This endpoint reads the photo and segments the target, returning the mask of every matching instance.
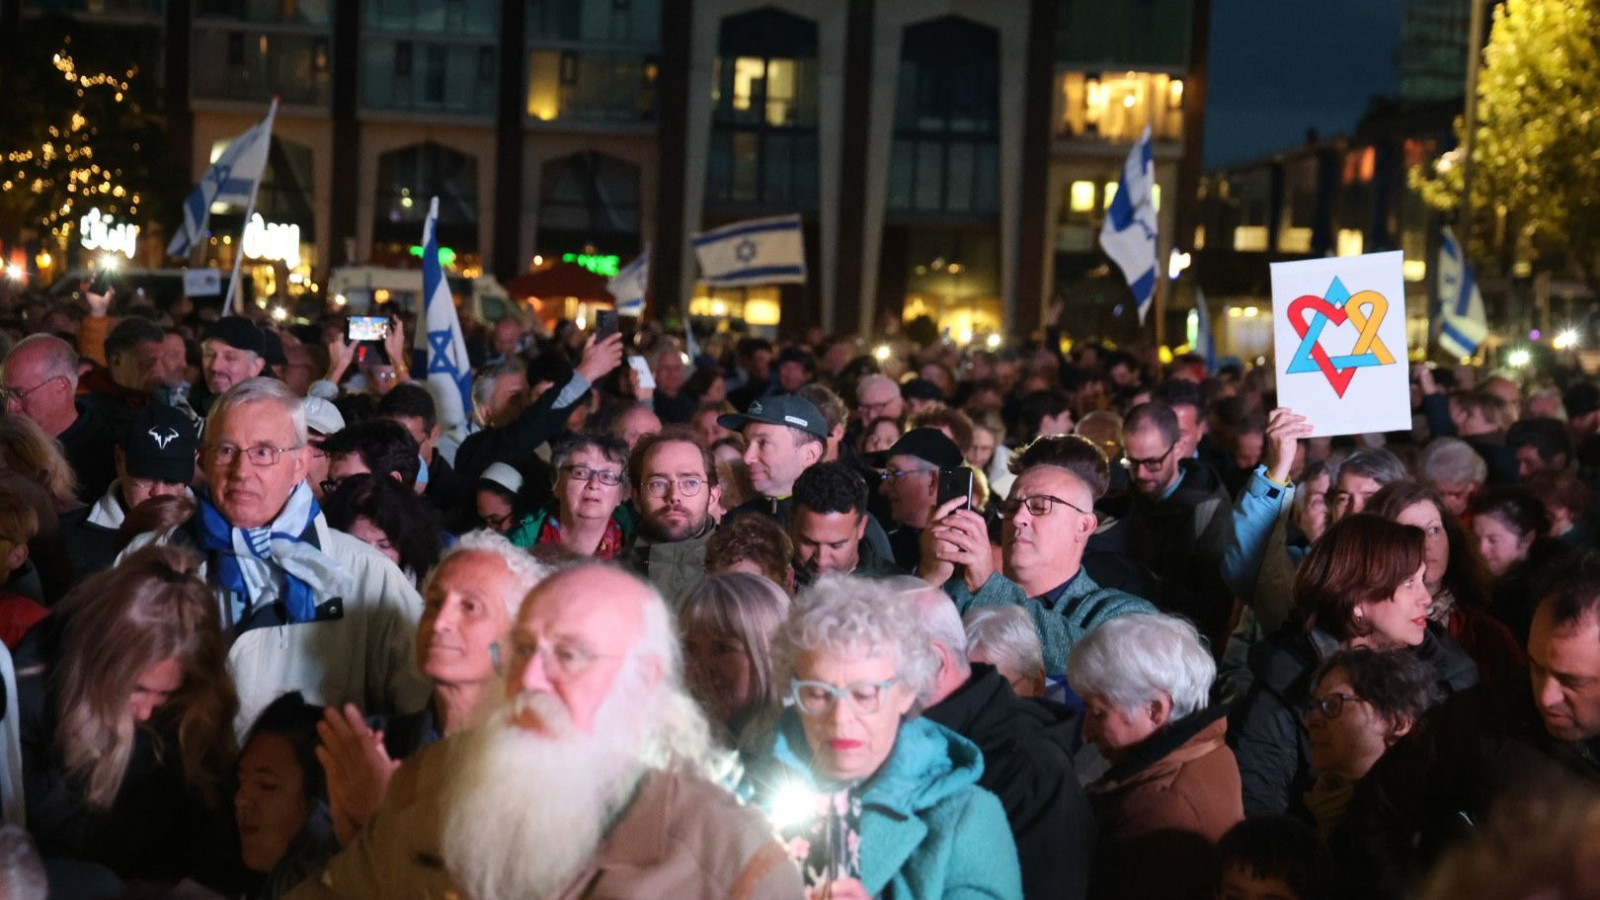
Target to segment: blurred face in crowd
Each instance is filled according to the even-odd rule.
[[[150,666],[137,678],[129,699],[129,706],[134,722],[139,723],[148,722],[156,711],[163,707],[184,684],[183,662],[176,658],[169,658]]]
[[[1326,674],[1315,690],[1310,710],[1305,715],[1312,766],[1316,772],[1335,775],[1353,781],[1363,777],[1393,743],[1409,729],[1410,722],[1394,722],[1381,715],[1364,699],[1357,696],[1344,669],[1338,668]]]
[[[424,420],[416,416],[392,415],[386,417],[404,427],[418,445],[420,456],[431,461],[439,436],[439,428],[437,423],[431,431],[426,428]]]
[[[496,379],[493,390],[482,413],[485,423],[491,426],[499,426],[509,423],[520,413],[525,405],[528,385],[525,377],[519,373],[509,373]]]
[[[1235,465],[1242,470],[1248,471],[1254,468],[1261,460],[1264,447],[1264,433],[1260,431],[1249,431],[1236,434],[1234,441],[1234,457]]]
[[[508,316],[496,322],[492,337],[492,345],[496,355],[509,358],[515,354],[522,335],[521,326],[512,318]]]
[[[113,452],[118,479],[118,485],[122,493],[122,498],[128,510],[132,510],[147,500],[159,496],[181,496],[188,486],[184,484],[145,478],[137,478],[128,474],[123,450],[119,447]]]
[[[1491,571],[1497,577],[1502,575],[1514,565],[1526,558],[1535,537],[1532,533],[1520,534],[1499,517],[1491,514],[1474,516],[1471,525],[1480,552]]]
[[[721,426],[717,421],[719,413],[714,410],[708,410],[696,414],[692,422],[692,428],[705,446],[713,446],[723,439],[736,436],[735,433]]]
[[[1395,520],[1400,524],[1416,527],[1423,531],[1425,538],[1425,582],[1431,593],[1438,589],[1449,563],[1449,540],[1440,511],[1432,502],[1417,502],[1401,511]]]
[[[938,468],[930,463],[917,457],[898,453],[887,460],[885,474],[879,491],[890,500],[891,516],[895,522],[914,528],[925,528],[936,505],[938,485]]]
[[[916,698],[897,678],[894,657],[887,655],[864,656],[825,649],[800,653],[795,663],[794,680],[802,682],[818,682],[834,689],[843,689],[843,697],[835,697],[822,686],[799,685],[797,701],[804,732],[813,753],[812,768],[827,780],[848,781],[863,779],[877,772],[893,748],[902,719]]]
[[[219,339],[214,338],[204,341],[202,348],[202,367],[207,386],[213,394],[221,394],[240,382],[261,374],[265,365],[264,358],[251,351],[236,348]]]
[[[327,480],[337,484],[341,483],[346,479],[355,475],[371,473],[370,467],[357,451],[328,456],[328,471]]]
[[[139,341],[127,352],[108,357],[108,368],[115,383],[127,389],[148,392],[154,391],[162,386],[164,373],[163,358],[163,343],[156,341]]]
[[[263,733],[253,738],[241,755],[237,766],[238,786],[235,797],[235,817],[240,832],[242,860],[250,871],[260,873],[270,872],[285,856],[292,840],[304,826],[310,813],[306,775],[289,740],[279,734]]]
[[[369,545],[398,566],[401,564],[400,554],[387,533],[372,520],[364,516],[357,516],[351,523],[348,532],[351,536]]]
[[[662,426],[660,420],[653,411],[642,406],[637,406],[624,413],[616,422],[613,428],[613,435],[622,438],[631,452],[642,436],[659,432]]]
[[[884,417],[898,420],[904,415],[904,404],[898,388],[893,382],[875,380],[861,391],[858,397],[857,412],[862,421],[869,422]]]
[[[1426,563],[1402,582],[1388,600],[1358,604],[1355,611],[1370,626],[1370,633],[1355,640],[1354,644],[1380,650],[1388,650],[1416,646],[1424,642],[1427,614],[1433,600],[1425,585]]]
[[[517,524],[513,517],[513,506],[511,500],[495,490],[481,489],[476,492],[475,508],[479,518],[487,527],[502,534],[507,533]]]
[[[1122,709],[1102,695],[1090,694],[1085,696],[1085,716],[1083,724],[1083,740],[1094,745],[1109,760],[1115,761],[1128,749],[1148,738],[1166,722],[1170,707],[1170,699],[1143,705],[1133,709]]]
[[[668,351],[657,354],[653,368],[653,374],[657,384],[657,390],[667,396],[676,396],[683,388],[687,380],[686,367],[681,356],[675,351]]]
[[[793,392],[805,384],[808,379],[808,373],[804,364],[798,361],[789,360],[779,364],[778,371],[779,387],[786,392]]]
[[[968,448],[967,460],[976,470],[987,471],[994,456],[997,442],[994,434],[984,427],[978,426],[973,429],[972,441]]]
[[[1600,619],[1591,613],[1574,622],[1556,625],[1548,603],[1539,606],[1532,622],[1528,644],[1528,661],[1534,699],[1546,729],[1553,738],[1562,741],[1583,741],[1600,735]]]
[[[752,382],[764,382],[770,378],[770,371],[773,354],[770,349],[757,349],[745,358],[745,366]]]
[[[186,382],[188,377],[187,344],[180,334],[169,333],[165,336],[162,346],[162,365],[166,384],[173,386]]]
[[[749,707],[755,698],[755,670],[748,647],[739,636],[701,623],[696,623],[684,628],[683,641],[686,687],[712,721],[729,722],[738,713]]]
[[[320,448],[324,437],[314,432],[308,432],[308,444],[305,455],[306,463],[306,479],[315,496],[319,501],[323,499],[322,483],[328,479],[330,463],[329,456]]]
[[[202,451],[202,466],[212,490],[212,501],[232,526],[245,529],[261,527],[273,521],[282,510],[295,486],[304,479],[307,471],[307,448],[294,445],[294,428],[290,412],[276,401],[264,400],[235,407],[213,416],[208,423],[206,442]],[[276,451],[266,465],[259,465],[250,459],[249,450],[270,448]]]
[[[436,570],[423,595],[424,606],[417,632],[417,658],[423,673],[436,682],[447,684],[474,684],[487,682],[495,677],[495,652],[500,653],[502,661],[508,657],[511,617],[508,611],[520,592],[519,581],[499,555],[485,551],[466,551],[453,554]]]
[[[1169,489],[1178,476],[1180,459],[1177,452],[1177,443],[1168,441],[1158,428],[1150,427],[1125,432],[1123,436],[1124,460],[1134,486],[1140,493],[1148,497],[1158,498]]]
[[[672,542],[680,541],[703,533],[709,524],[711,506],[720,500],[721,488],[710,484],[702,452],[698,446],[684,441],[665,441],[652,447],[646,459],[641,461],[642,470],[639,475],[640,493],[636,500],[642,519],[641,528],[657,540]]]
[[[1231,860],[1224,864],[1218,892],[1218,900],[1302,900],[1296,890],[1279,876],[1261,877],[1249,863]]]
[[[560,705],[562,717],[580,734],[594,731],[595,718],[624,664],[649,664],[654,660],[630,660],[630,653],[638,645],[643,629],[643,604],[648,590],[623,572],[590,565],[550,577],[533,590],[524,601],[512,632],[507,697],[514,699],[520,694],[546,695]],[[525,708],[511,720],[517,727],[549,737],[559,737],[559,725],[539,707]]]
[[[621,463],[609,460],[595,447],[584,447],[571,454],[563,464],[559,473],[556,489],[564,519],[602,520],[609,518],[623,498],[622,473]],[[608,485],[604,482],[614,479],[616,483]]]
[[[1297,501],[1301,495],[1305,498],[1304,505],[1300,507],[1296,519],[1296,523],[1311,542],[1319,538],[1329,525],[1328,489],[1331,479],[1325,470],[1315,478],[1302,484],[1303,494],[1297,495]]]
[[[1351,471],[1341,471],[1331,491],[1329,505],[1331,522],[1337,521],[1347,515],[1363,511],[1367,502],[1382,486],[1378,481],[1366,475]]]
[[[1018,504],[1005,520],[1003,531],[1005,574],[1022,585],[1032,597],[1061,584],[1078,570],[1085,544],[1097,525],[1093,512],[1093,496],[1087,485],[1071,472],[1055,466],[1037,466],[1021,474],[1014,484],[1009,501]],[[1066,502],[1051,502],[1048,512],[1036,515],[1023,501],[1037,497],[1046,497]]]
[[[892,448],[901,435],[899,426],[892,419],[884,418],[875,422],[870,429],[863,437],[863,444],[862,449],[864,453],[873,453],[884,452]]]
[[[1178,404],[1171,407],[1178,421],[1180,439],[1177,446],[1176,455],[1181,459],[1191,458],[1196,451],[1199,442],[1204,435],[1205,423],[1198,409],[1186,404]]]
[[[6,391],[5,410],[7,414],[26,416],[54,437],[67,428],[77,417],[71,380],[63,375],[50,375],[41,348],[31,345],[11,353],[0,367],[0,384]]]
[[[1466,514],[1480,487],[1478,483],[1470,481],[1462,482],[1445,482],[1430,479],[1430,484],[1439,492],[1450,514],[1460,518]]]
[[[855,571],[860,562],[859,543],[864,536],[867,518],[864,510],[825,513],[817,512],[798,502],[791,510],[789,526],[795,549],[797,568],[807,572],[813,579],[823,574],[848,574]]]
[[[766,497],[785,497],[791,492],[794,482],[805,469],[819,461],[825,448],[821,440],[805,440],[798,430],[787,426],[762,423],[749,423],[742,429],[746,440],[746,448],[743,459],[748,469],[752,485],[759,494]]]

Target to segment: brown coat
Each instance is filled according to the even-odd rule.
[[[642,781],[628,810],[604,839],[594,858],[553,900],[610,900],[711,897],[735,900],[799,900],[803,893],[800,875],[764,819],[756,811],[741,806],[731,794],[695,773],[677,769],[652,772]],[[454,741],[448,739],[424,749],[398,770],[384,805],[350,845],[330,862],[325,872],[290,893],[288,899],[355,898],[469,900],[445,870],[440,856],[442,811],[438,798]]]
[[[1173,723],[1127,752],[1088,792],[1101,835],[1091,880],[1091,898],[1197,898],[1213,898],[1216,878],[1215,842],[1231,827],[1243,819],[1241,784],[1235,757],[1224,741],[1227,723],[1222,710],[1205,710]]]

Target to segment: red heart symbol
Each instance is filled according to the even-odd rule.
[[[1288,320],[1298,335],[1304,340],[1310,327],[1305,320],[1305,311],[1309,309],[1322,315],[1335,326],[1343,325],[1348,319],[1346,311],[1341,307],[1334,306],[1321,297],[1313,295],[1302,295],[1291,303],[1288,310]],[[1319,342],[1312,347],[1311,355],[1339,397],[1343,396],[1355,373],[1355,368],[1339,370],[1334,367],[1329,356]]]

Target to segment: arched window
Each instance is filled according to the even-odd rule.
[[[724,20],[721,26],[714,74],[712,135],[708,164],[707,205],[714,207],[764,207],[776,211],[811,211],[818,206],[817,66],[817,23],[769,7]]]
[[[904,33],[896,99],[895,130],[890,171],[889,202],[890,210],[946,218],[992,220],[999,208],[999,37],[996,30],[953,15],[908,27]]]
[[[640,251],[640,172],[636,165],[593,151],[574,154],[548,161],[542,166],[538,233],[536,247],[542,253],[581,253],[591,246],[599,253],[629,256]]]
[[[432,197],[437,196],[440,202],[439,240],[459,249],[476,250],[479,212],[477,199],[478,181],[476,158],[436,143],[428,142],[406,147],[380,155],[379,159],[374,238],[381,242],[420,243],[423,223]]]

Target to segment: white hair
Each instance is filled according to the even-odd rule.
[[[1044,681],[1047,673],[1037,626],[1026,609],[1016,605],[997,605],[974,608],[964,618],[969,657],[981,655],[1000,668],[1008,669],[1023,677]]]
[[[1440,437],[1431,442],[1424,451],[1418,463],[1418,471],[1425,479],[1436,484],[1458,484],[1470,482],[1482,485],[1487,478],[1487,466],[1480,454],[1464,441],[1451,437]]]
[[[307,445],[309,435],[306,414],[302,398],[295,394],[281,381],[268,377],[255,377],[243,381],[229,389],[217,399],[206,420],[207,432],[226,414],[236,408],[263,402],[274,402],[287,412],[291,419],[295,447]]]
[[[789,617],[774,636],[775,670],[781,684],[794,676],[797,657],[803,652],[836,651],[855,658],[892,653],[897,677],[914,695],[921,696],[929,689],[938,671],[939,659],[928,642],[926,630],[919,624],[914,599],[882,583],[845,575],[824,576],[794,598]]]
[[[514,621],[527,594],[553,571],[497,532],[487,529],[478,529],[461,536],[456,544],[444,550],[437,563],[428,573],[421,585],[421,593],[426,595],[443,564],[455,555],[467,552],[478,552],[496,555],[502,560],[517,582],[517,589],[505,597],[510,618]]]
[[[903,575],[881,580],[883,584],[910,598],[915,602],[918,621],[931,640],[946,647],[962,661],[966,661],[968,650],[968,640],[955,604],[941,589],[913,576]]]
[[[1180,617],[1162,614],[1133,614],[1113,618],[1090,630],[1074,647],[1067,662],[1068,681],[1079,696],[1099,695],[1123,711],[1136,709],[1165,695],[1171,699],[1173,720],[1205,708],[1217,667],[1194,626]]]
[[[856,394],[858,402],[873,387],[881,383],[891,387],[898,396],[900,390],[899,386],[893,379],[881,374],[869,374],[862,378],[857,385]]]

